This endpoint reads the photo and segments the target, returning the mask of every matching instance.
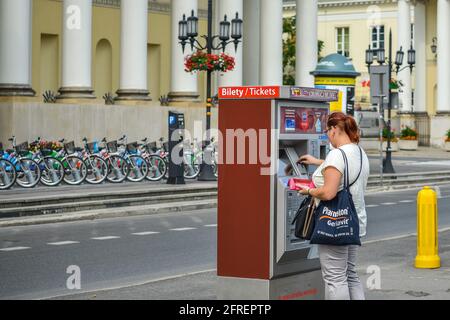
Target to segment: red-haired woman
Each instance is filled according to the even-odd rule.
[[[367,184],[369,173],[369,163],[366,153],[358,146],[359,140],[359,130],[353,117],[338,112],[330,115],[328,119],[326,132],[333,148],[324,160],[317,159],[309,155],[300,157],[299,162],[304,164],[317,165],[318,168],[313,175],[313,181],[316,188],[301,190],[301,194],[308,194],[316,198],[316,203],[322,200],[332,200],[343,187],[345,165],[343,156],[340,150],[344,151],[348,160],[349,178],[351,186],[350,190],[359,219],[360,231],[360,237],[365,236],[367,220],[365,207],[364,194]],[[345,246],[323,245],[318,245],[323,278],[325,283],[325,298],[332,300],[342,300],[346,299],[359,300],[365,299],[363,287],[356,271],[356,259],[358,246],[354,245]]]

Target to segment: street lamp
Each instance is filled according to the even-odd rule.
[[[213,50],[222,50],[224,53],[228,44],[233,43],[236,51],[241,40],[242,36],[242,28],[243,20],[239,18],[238,11],[230,23],[227,19],[227,15],[224,16],[224,20],[220,22],[219,29],[219,35],[212,35],[212,0],[208,0],[208,14],[207,18],[208,24],[208,28],[207,35],[200,36],[206,41],[203,46],[198,40],[198,19],[195,15],[194,10],[191,11],[191,16],[186,19],[186,15],[183,15],[183,19],[179,21],[179,30],[178,37],[184,54],[186,44],[190,42],[191,50],[207,50],[207,54],[211,54]],[[210,145],[211,141],[210,135],[211,119],[211,110],[212,104],[211,89],[212,71],[207,69],[206,111],[206,128],[207,132],[206,141],[206,146],[201,146],[205,148]],[[198,177],[198,181],[217,181],[212,165],[203,160],[200,166],[200,173]],[[213,42],[218,39],[217,43]],[[203,153],[205,155],[206,151]]]
[[[434,53],[436,58],[437,56],[437,38],[435,37],[433,37],[432,42],[431,48],[433,55]]]
[[[395,65],[395,73],[397,74],[404,69],[409,67],[412,73],[415,63],[415,59],[416,53],[411,43],[411,46],[407,53],[407,61],[408,65],[402,68],[405,53],[404,52],[402,47],[396,52],[395,61],[393,61],[392,56],[392,30],[390,30],[389,39],[389,57],[387,62],[388,64],[388,78],[390,83],[392,76],[392,72],[394,72],[394,63]],[[388,137],[387,144],[386,157],[383,162],[383,173],[395,173],[392,163],[391,142]],[[388,121],[386,125],[387,129],[390,135],[391,129],[391,111],[392,107],[391,96],[391,88],[389,82],[388,101]],[[371,66],[373,63],[374,53],[375,49],[371,49],[370,44],[369,47],[366,51],[366,64],[368,68],[370,75],[371,71]],[[384,64],[385,58],[384,49],[378,50],[377,60],[380,65]]]

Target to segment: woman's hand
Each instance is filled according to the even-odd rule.
[[[304,188],[298,191],[298,193],[302,194],[303,195],[309,195],[309,190],[311,189],[307,187],[305,188]]]
[[[297,162],[298,163],[308,165],[320,165],[323,161],[320,160],[308,154],[308,155],[301,156]]]

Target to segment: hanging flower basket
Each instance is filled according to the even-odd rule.
[[[213,72],[215,71],[224,72],[232,71],[235,66],[235,58],[228,55],[224,53],[218,55],[214,54],[209,54],[202,51],[198,51],[191,55],[190,55],[185,58],[185,71],[192,73],[202,71],[209,71]]]

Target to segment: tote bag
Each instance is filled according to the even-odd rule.
[[[343,190],[339,191],[334,199],[327,201],[321,201],[315,212],[315,226],[312,234],[310,243],[314,244],[335,245],[339,246],[348,245],[361,245],[359,233],[359,222],[357,214],[350,190],[350,188],[359,178],[362,168],[362,151],[360,147],[361,161],[361,166],[357,179],[351,184],[349,184],[348,161],[345,152],[339,148],[343,156],[345,165],[344,174],[344,186]]]

